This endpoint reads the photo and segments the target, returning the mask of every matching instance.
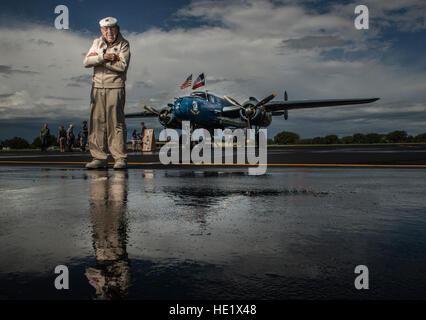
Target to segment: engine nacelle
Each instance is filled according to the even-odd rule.
[[[254,98],[251,98],[243,104],[243,109],[240,110],[240,116],[243,121],[247,122],[249,117],[251,125],[257,126],[266,127],[270,125],[272,121],[272,115],[270,112],[266,112],[263,107],[254,108],[258,101]]]
[[[165,128],[169,128],[180,129],[181,127],[181,122],[178,120],[176,118],[171,109],[165,108],[160,111],[159,120],[160,124],[164,126]]]

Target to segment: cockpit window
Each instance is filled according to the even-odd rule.
[[[209,102],[214,103],[216,103],[216,99],[215,98],[213,95],[208,95],[208,98]]]
[[[199,97],[200,98],[205,100],[206,98],[206,93],[202,92],[194,92],[190,94],[192,95],[191,96]]]

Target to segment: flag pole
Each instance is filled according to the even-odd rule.
[[[206,75],[207,74],[203,73],[204,77],[204,82],[205,82],[204,86],[205,86],[206,99],[208,102],[207,87]]]

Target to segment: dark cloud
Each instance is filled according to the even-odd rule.
[[[70,82],[67,85],[67,86],[72,87],[85,87],[92,84],[92,75],[88,74],[84,75],[76,76],[69,78]]]
[[[286,49],[286,48],[298,50],[307,50],[315,48],[322,48],[337,47],[345,45],[345,41],[337,37],[333,36],[304,36],[306,37],[299,38],[282,40],[281,44],[277,47],[280,49]]]
[[[10,97],[14,95],[14,93],[9,93],[7,94],[0,94],[0,98],[6,98]]]
[[[2,140],[12,138],[15,136],[19,136],[26,139],[31,143],[37,137],[38,137],[43,124],[47,122],[52,134],[57,135],[58,126],[62,125],[67,126],[71,123],[73,123],[78,131],[83,120],[87,120],[87,118],[73,117],[63,117],[56,119],[47,119],[41,116],[36,116],[29,119],[25,117],[8,120],[4,120],[0,119],[0,139]]]
[[[45,96],[46,99],[65,100],[63,101],[72,101],[85,100],[81,98],[67,97],[51,96]]]
[[[13,74],[38,74],[39,72],[30,71],[14,69],[13,70],[11,66],[1,65],[0,66],[0,73],[8,75]]]
[[[55,44],[52,42],[40,39],[30,39],[29,41],[38,45],[47,46],[52,46]]]
[[[217,78],[213,77],[208,79],[208,84],[216,84],[226,82],[228,82],[243,83],[248,81],[250,80],[243,79],[231,78],[219,77]]]
[[[148,81],[138,80],[140,81],[136,81],[135,84],[139,86],[141,86],[145,88],[153,88],[153,86],[152,82]]]

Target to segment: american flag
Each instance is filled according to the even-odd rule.
[[[180,87],[180,89],[184,89],[191,86],[192,82],[192,73],[182,84]]]

